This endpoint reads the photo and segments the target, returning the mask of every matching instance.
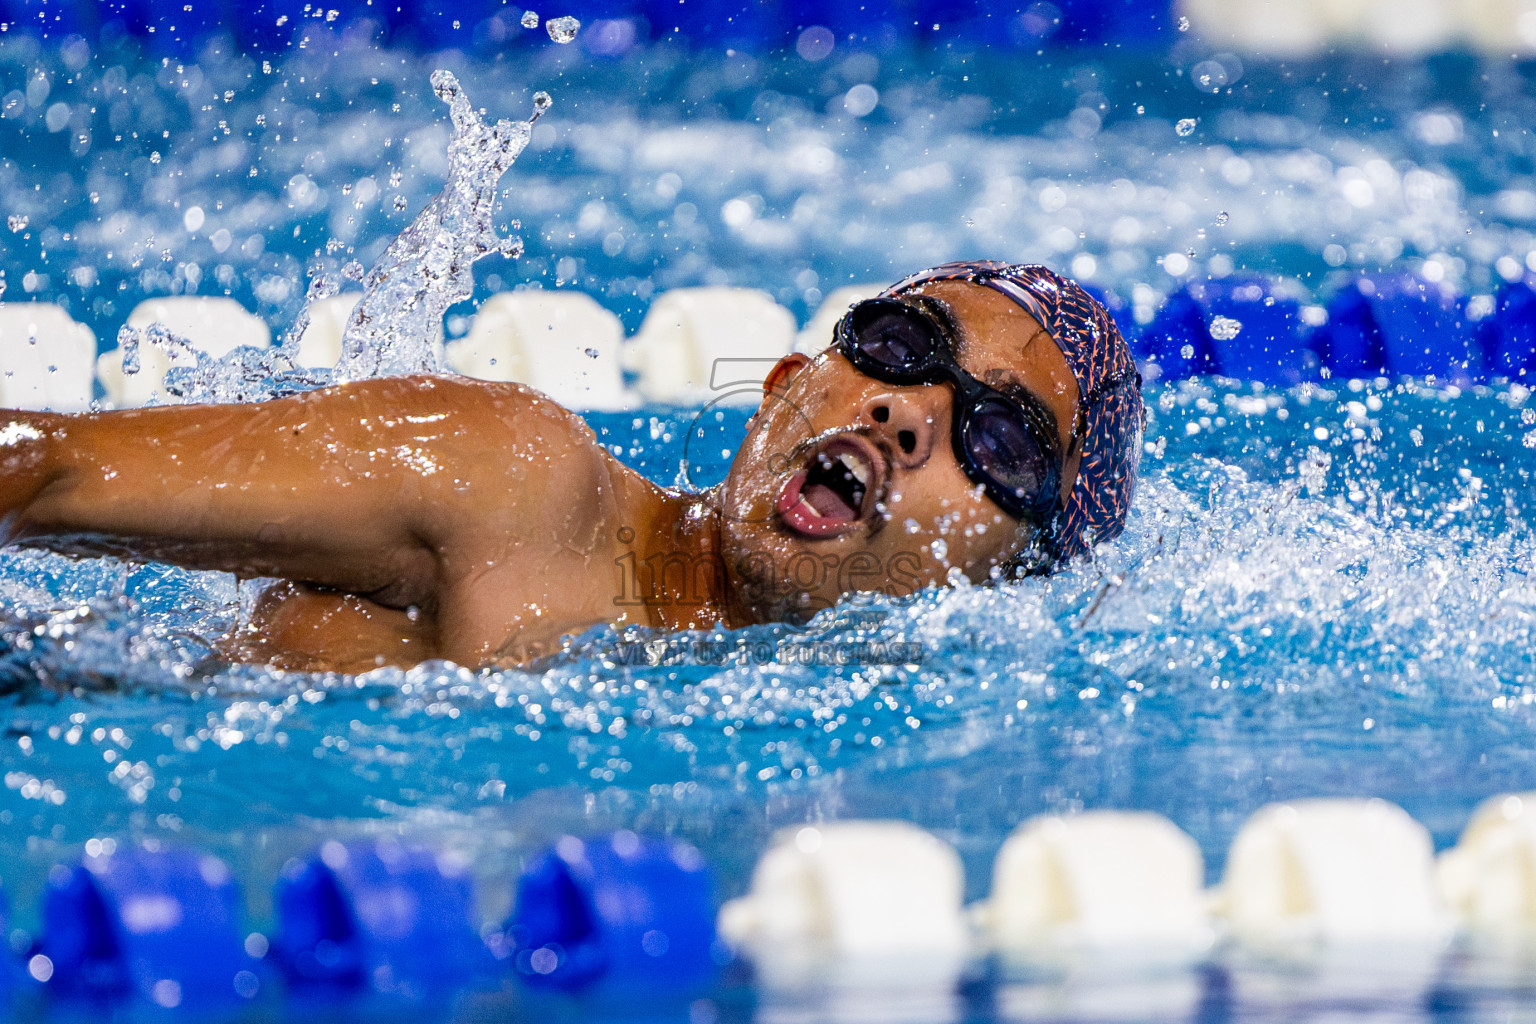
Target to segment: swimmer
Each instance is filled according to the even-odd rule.
[[[250,578],[277,578],[222,650],[230,658],[297,670],[357,672],[442,658],[467,666],[523,664],[558,650],[563,637],[605,622],[678,631],[804,617],[855,590],[903,596],[925,586],[1044,570],[1120,533],[1134,487],[1144,416],[1135,363],[1108,313],[1077,285],[1040,267],[979,262],[947,265],[907,278],[877,298],[852,306],[821,355],[787,355],[767,374],[762,401],[723,484],[698,494],[661,489],[614,459],[580,418],[529,387],[441,375],[370,379],[255,404],[170,406],[79,415],[0,411],[0,541],[72,554],[158,560]]]

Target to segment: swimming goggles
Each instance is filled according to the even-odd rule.
[[[954,332],[942,310],[889,298],[875,298],[855,304],[838,324],[835,339],[837,349],[860,372],[881,382],[898,385],[950,383],[955,391],[952,438],[955,455],[964,473],[1010,516],[1021,520],[1028,517],[1045,526],[1053,520],[1059,508],[1061,458],[1053,418],[1038,400],[1025,393],[1016,397],[983,384],[958,364],[954,354]]]

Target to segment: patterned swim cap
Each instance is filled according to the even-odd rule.
[[[1063,510],[1043,533],[1047,554],[1062,560],[1087,553],[1093,544],[1112,539],[1121,533],[1131,504],[1141,452],[1145,413],[1140,387],[1142,381],[1128,346],[1107,310],[1080,286],[1042,266],[1012,264],[996,261],[966,261],[946,264],[912,275],[883,293],[895,296],[930,282],[954,280],[971,281],[1002,293],[1025,309],[1047,331],[1065,356],[1078,384],[1082,455],[1075,485]]]

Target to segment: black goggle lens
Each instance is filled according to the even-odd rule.
[[[1040,440],[1051,430],[1045,423],[1037,423],[1022,406],[982,385],[960,367],[940,326],[928,314],[903,302],[874,298],[854,307],[838,331],[843,350],[861,370],[890,383],[934,382],[948,375],[957,388],[954,437],[956,452],[968,477],[982,486],[1007,513],[1019,519],[1031,514],[1048,516],[1055,501],[1056,469],[1054,454]],[[958,396],[967,391],[974,404],[963,406]],[[990,394],[975,395],[977,389]]]
[[[869,302],[855,309],[851,325],[853,342],[864,357],[872,362],[893,368],[908,369],[923,365],[931,359],[941,342],[928,318],[901,304],[891,302]]]
[[[1013,498],[1017,509],[1033,505],[1039,492],[1047,485],[1051,472],[1052,461],[1040,444],[1034,429],[1021,418],[1017,410],[997,401],[984,400],[969,414],[964,430],[964,446],[976,470],[1000,492]]]

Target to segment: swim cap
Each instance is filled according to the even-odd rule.
[[[1076,379],[1079,391],[1079,410],[1084,419],[1081,460],[1075,485],[1064,508],[1042,537],[1048,553],[1056,558],[1070,558],[1086,553],[1094,543],[1112,539],[1122,532],[1132,499],[1142,445],[1145,410],[1140,390],[1141,378],[1127,343],[1105,307],[1076,283],[1038,265],[1009,264],[998,261],[965,261],[945,264],[908,277],[883,293],[894,296],[933,281],[960,280],[980,284],[1006,295],[1030,313],[1061,349]]]

